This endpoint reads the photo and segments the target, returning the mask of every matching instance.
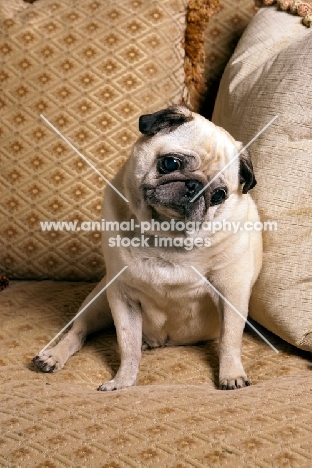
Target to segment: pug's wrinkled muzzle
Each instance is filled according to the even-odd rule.
[[[203,189],[203,185],[200,181],[193,179],[189,179],[185,180],[181,180],[169,181],[152,188],[147,186],[145,189],[145,198],[150,205],[157,211],[157,207],[163,207],[175,212],[181,217],[183,217],[187,220],[192,221],[202,221],[209,206],[206,202],[205,197],[205,191],[203,192],[193,201],[191,200]]]

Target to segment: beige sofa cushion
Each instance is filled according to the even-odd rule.
[[[216,389],[218,378],[218,360],[216,343],[211,342],[190,346],[167,347],[143,351],[137,386],[113,392],[96,392],[98,385],[115,374],[120,361],[116,336],[113,331],[93,334],[78,353],[71,357],[64,369],[56,373],[37,373],[29,361],[72,318],[80,304],[94,285],[81,282],[37,281],[19,281],[0,293],[1,346],[0,351],[0,448],[0,466],[8,468],[18,467],[25,468],[147,468],[288,467],[311,467],[311,434],[312,374],[310,370],[309,353],[296,349],[272,334],[267,333],[268,338],[281,352],[276,354],[254,334],[244,333],[242,355],[244,366],[254,385],[235,391],[221,391]]]
[[[99,279],[103,272],[99,232],[41,232],[38,221],[96,221],[100,219],[102,196],[105,183],[40,117],[42,113],[108,179],[112,178],[129,154],[131,146],[138,135],[137,124],[139,115],[180,102],[184,94],[184,38],[189,0],[102,0],[39,0],[30,5],[22,0],[0,0],[1,35],[0,40],[0,78],[3,91],[0,100],[1,116],[0,227],[0,272],[11,278],[93,280]]]
[[[249,147],[258,183],[252,194],[259,208],[262,221],[277,221],[277,231],[264,231],[264,262],[262,271],[253,291],[250,307],[250,315],[261,324],[287,341],[303,349],[312,351],[312,221],[312,183],[312,73],[310,63],[312,51],[312,30],[302,25],[301,19],[270,7],[259,11],[245,32],[224,73],[212,119],[216,124],[224,127],[237,139],[247,143],[277,114],[278,119]]]

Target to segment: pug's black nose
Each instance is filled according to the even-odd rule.
[[[203,186],[199,181],[195,180],[187,180],[186,179],[185,184],[187,191],[187,195],[190,196],[195,196],[203,187]]]

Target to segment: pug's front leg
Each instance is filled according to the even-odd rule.
[[[245,372],[241,359],[242,337],[248,313],[249,294],[245,294],[238,288],[236,294],[226,301],[220,299],[219,309],[221,326],[220,328],[219,351],[219,388],[222,390],[233,390],[251,385]],[[245,300],[240,298],[245,295]],[[239,300],[236,296],[240,296]]]
[[[111,380],[104,383],[98,387],[98,391],[109,391],[121,389],[135,385],[141,357],[142,335],[142,317],[140,305],[126,297],[121,291],[117,284],[113,284],[107,291],[108,300],[110,305],[116,329],[117,337],[120,353],[121,363],[115,377]]]

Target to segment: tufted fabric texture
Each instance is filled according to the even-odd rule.
[[[6,468],[61,468],[65,467],[118,468],[143,467],[193,468],[216,467],[311,467],[311,436],[312,375],[309,353],[294,348],[265,330],[260,330],[279,351],[278,355],[253,333],[245,333],[243,340],[243,363],[254,385],[238,391],[223,392],[216,389],[218,362],[215,342],[192,346],[157,349],[143,352],[138,381],[138,386],[112,393],[100,393],[95,390],[99,384],[113,375],[118,368],[119,358],[114,330],[98,333],[90,337],[80,352],[72,356],[62,371],[54,374],[36,373],[29,360],[75,315],[82,300],[92,290],[93,284],[73,282],[32,281],[14,282],[0,294],[1,347],[0,362],[0,402],[1,406],[0,465]]]
[[[78,0],[39,0],[30,5],[22,0],[0,0],[1,37],[0,42],[1,72],[0,79],[3,91],[0,102],[2,116],[0,128],[1,136],[0,210],[1,222],[0,272],[11,278],[97,280],[103,275],[103,264],[100,249],[100,233],[95,231],[73,232],[42,232],[39,221],[98,221],[100,217],[104,180],[53,131],[40,117],[42,113],[107,179],[111,179],[128,156],[132,145],[138,135],[137,123],[139,115],[157,110],[173,103],[180,103],[184,94],[184,41],[188,0],[120,0],[116,1]]]
[[[312,52],[312,31],[303,26],[299,17],[293,16],[270,7],[259,11],[246,30],[223,76],[213,118],[215,123],[224,127],[237,139],[247,144],[273,117],[279,116],[266,131],[251,144],[250,151],[258,184],[251,193],[257,204],[262,221],[277,222],[277,230],[263,231],[264,245],[263,269],[253,290],[250,307],[250,315],[261,324],[287,341],[303,349],[312,351],[312,290],[311,267],[312,232],[311,222],[312,210],[311,204],[312,194],[311,180],[312,168],[312,131],[311,127],[312,75],[308,60]]]

